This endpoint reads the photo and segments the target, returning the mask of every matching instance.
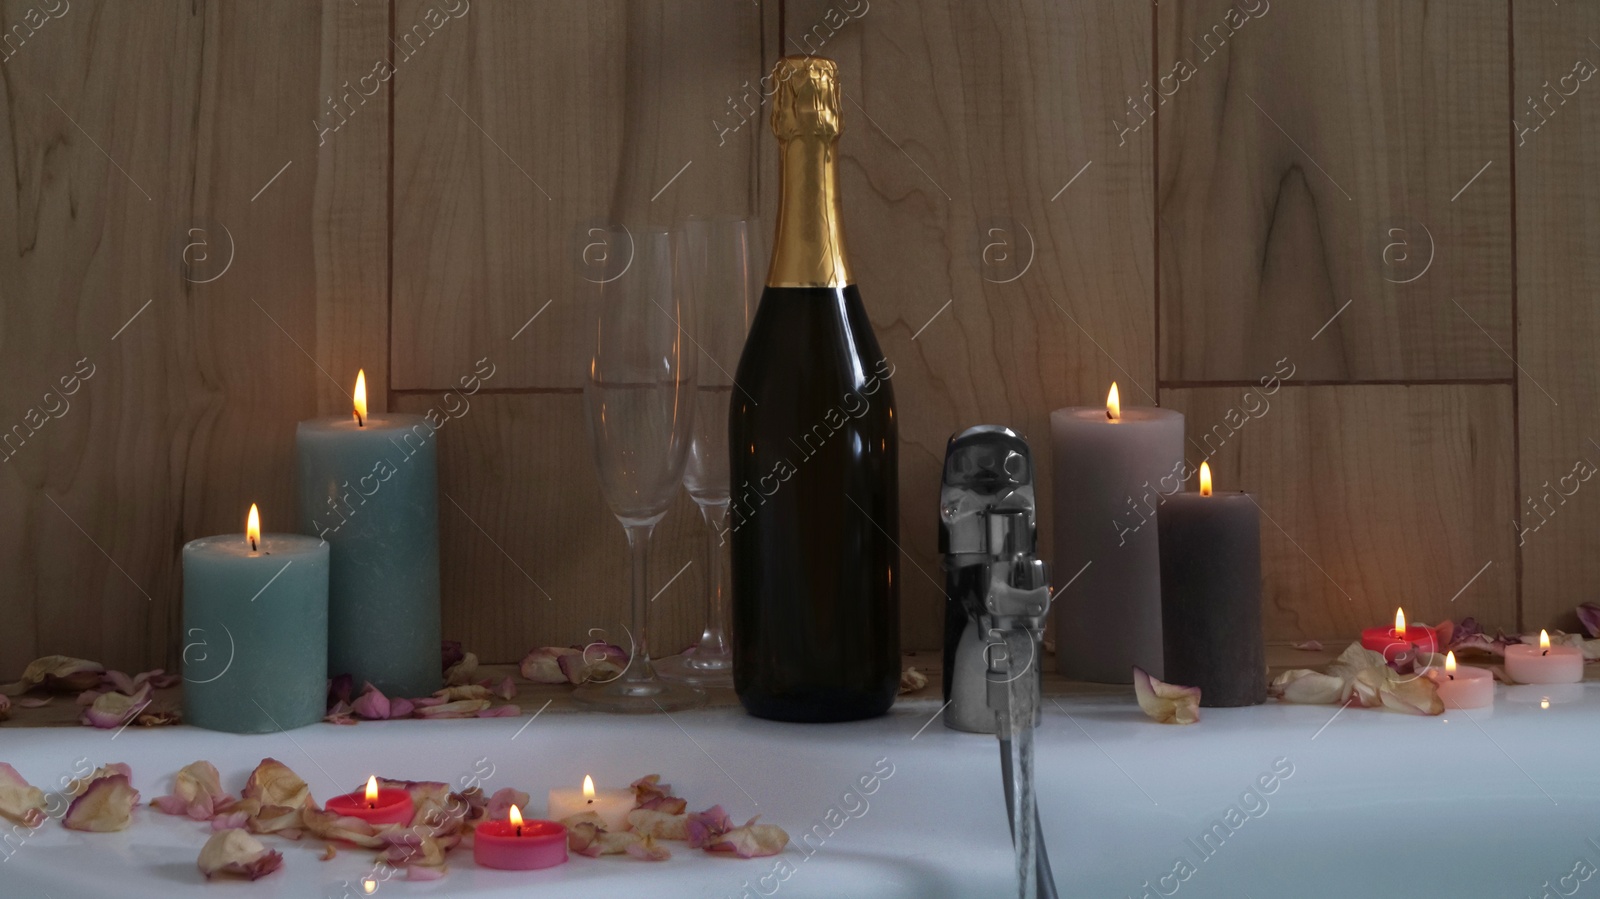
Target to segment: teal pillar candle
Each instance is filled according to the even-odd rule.
[[[390,696],[416,697],[428,695],[442,686],[436,439],[434,430],[422,415],[378,414],[369,416],[301,421],[297,431],[301,532],[331,544],[328,665],[330,675],[350,674],[358,691],[368,681]]]
[[[253,548],[244,534],[229,534],[193,540],[182,549],[184,721],[201,728],[236,733],[268,733],[300,727],[320,721],[326,712],[328,623],[329,546],[315,537],[266,533]]]

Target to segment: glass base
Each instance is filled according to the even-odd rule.
[[[733,666],[731,654],[719,657],[701,657],[694,647],[680,655],[656,661],[654,665],[659,676],[676,681],[706,686],[733,687]]]
[[[693,684],[655,679],[629,680],[624,678],[604,683],[583,685],[574,690],[573,698],[578,704],[597,711],[638,714],[678,711],[696,708],[705,704],[707,697],[703,690]]]

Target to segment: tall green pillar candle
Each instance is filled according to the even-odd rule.
[[[416,697],[430,694],[442,685],[436,437],[426,418],[412,414],[359,416],[301,421],[297,431],[301,532],[327,541],[332,547],[329,599],[328,671],[332,675],[351,674],[358,691],[368,681],[390,696]]]
[[[321,720],[326,711],[327,679],[329,545],[314,537],[280,534],[260,535],[253,545],[246,534],[228,534],[192,540],[182,549],[184,718],[186,723],[212,730],[239,733],[265,733],[301,727]]]

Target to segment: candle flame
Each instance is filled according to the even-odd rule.
[[[583,789],[583,794],[586,799],[593,799],[595,796],[595,789],[592,777],[586,775],[584,780]]]
[[[1213,492],[1211,471],[1208,462],[1203,461],[1200,470],[1200,496],[1211,496]]]
[[[1542,629],[1540,633],[1540,648],[1543,650],[1547,650],[1551,646],[1547,631]]]
[[[252,550],[258,549],[261,534],[259,513],[257,505],[253,503],[250,508],[247,519],[247,538]]]
[[[1406,635],[1406,620],[1403,612],[1403,608],[1397,608],[1394,631],[1396,637],[1400,639],[1405,639]]]
[[[1109,420],[1115,421],[1121,418],[1119,391],[1116,382],[1113,382],[1109,391],[1106,404],[1107,416]]]
[[[365,799],[369,805],[374,805],[377,801],[379,797],[379,791],[375,776],[370,776],[365,789]]]
[[[1542,709],[1548,709],[1550,705],[1548,697],[1542,698],[1540,704]]]
[[[367,391],[363,368],[358,373],[353,395],[354,415],[359,426],[363,426],[368,413]]]
[[[523,824],[523,819],[519,809],[515,804],[511,804],[509,812],[509,823],[515,827],[520,829]]]
[[[1445,666],[1446,673],[1453,675],[1457,669],[1457,663],[1453,651],[1448,651]]]

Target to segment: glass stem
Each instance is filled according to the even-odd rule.
[[[725,526],[730,502],[700,504],[700,511],[707,525],[708,542],[707,561],[709,566],[707,598],[707,615],[705,628],[695,653],[698,659],[726,659],[730,652],[727,638],[728,620],[728,602],[724,572],[726,557],[726,545]]]
[[[632,569],[631,599],[633,627],[630,662],[623,679],[631,681],[653,681],[656,676],[648,650],[647,633],[649,600],[646,594],[648,586],[648,563],[649,547],[654,528],[652,524],[625,525],[630,550]]]

